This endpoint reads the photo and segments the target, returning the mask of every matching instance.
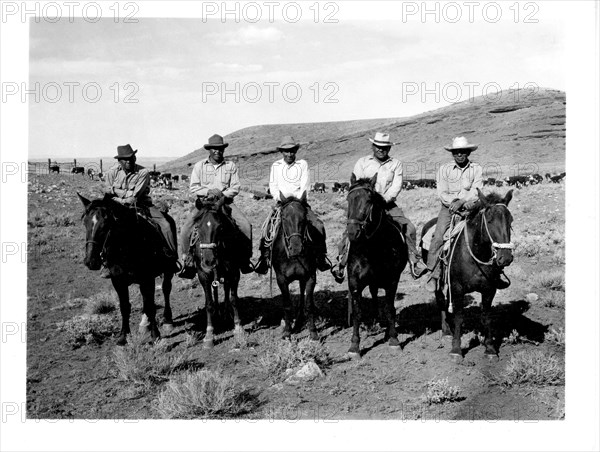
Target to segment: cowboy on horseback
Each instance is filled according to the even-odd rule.
[[[241,272],[245,274],[252,272],[254,268],[250,260],[252,255],[252,226],[240,209],[233,203],[233,199],[240,192],[240,183],[237,165],[232,161],[224,161],[224,151],[230,144],[223,141],[223,137],[215,134],[209,138],[208,143],[203,146],[210,153],[207,158],[196,163],[190,177],[190,193],[201,201],[212,201],[224,199],[224,211],[229,217],[238,229],[240,268]],[[193,278],[196,274],[195,265],[190,252],[190,245],[192,229],[196,220],[202,215],[195,202],[182,228],[180,235],[182,257],[184,268],[178,275],[183,278]]]
[[[285,136],[277,149],[283,154],[283,158],[273,163],[271,167],[269,189],[274,199],[280,200],[280,194],[284,197],[293,197],[300,199],[303,193],[309,194],[310,188],[310,176],[306,160],[296,160],[296,154],[300,146],[291,136]],[[309,226],[309,234],[315,251],[317,262],[317,268],[321,271],[329,270],[331,265],[327,257],[325,226],[308,205],[306,216]],[[278,227],[274,223],[279,216],[281,205],[278,201],[265,222],[259,248],[261,253],[260,259],[255,268],[255,272],[259,274],[267,274],[271,264],[270,260],[271,244],[267,237],[271,229]]]
[[[437,191],[441,206],[437,219],[436,228],[429,248],[428,259],[428,269],[432,272],[426,286],[428,291],[435,292],[441,273],[441,266],[439,259],[444,241],[444,236],[451,223],[452,216],[461,211],[469,211],[478,206],[478,196],[477,189],[483,189],[482,167],[478,164],[469,160],[470,154],[478,148],[478,144],[472,144],[464,137],[456,137],[450,146],[445,146],[446,151],[451,152],[454,160],[440,167],[437,174]],[[498,288],[503,288],[504,282],[500,280],[497,284]]]
[[[114,158],[119,162],[106,173],[106,193],[111,196],[113,200],[123,205],[136,208],[150,223],[157,227],[163,242],[163,250],[167,260],[171,263],[173,272],[178,271],[180,267],[178,261],[176,239],[175,224],[170,222],[167,218],[152,202],[150,195],[150,175],[148,170],[136,163],[136,153],[129,144],[117,148],[118,153]],[[108,268],[104,266],[101,273],[101,277],[108,278],[113,276]]]
[[[371,178],[377,173],[375,189],[386,201],[386,210],[388,215],[402,231],[406,224],[406,239],[409,256],[409,265],[412,277],[416,279],[420,277],[428,270],[417,251],[416,244],[416,229],[412,222],[406,217],[402,209],[396,204],[396,200],[402,188],[402,162],[388,155],[394,143],[390,141],[389,134],[377,132],[374,139],[368,138],[372,145],[372,155],[363,157],[358,160],[353,170],[356,179]],[[337,282],[341,283],[344,279],[344,271],[348,257],[348,245],[347,230],[338,247],[339,251],[338,262],[332,273]]]

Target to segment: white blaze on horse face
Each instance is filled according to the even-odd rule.
[[[211,222],[209,220],[207,223],[208,228],[209,227],[211,226]]]
[[[91,220],[92,224],[92,227],[91,236],[94,237],[95,230],[98,223],[97,214],[94,214],[94,215]]]

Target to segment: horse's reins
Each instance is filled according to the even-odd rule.
[[[360,231],[365,233],[365,237],[368,239],[371,239],[380,227],[383,217],[383,210],[376,226],[370,235],[366,231],[366,225],[372,221],[372,217],[374,204],[372,203],[369,207],[366,215],[364,220],[360,220],[352,218],[348,218],[346,222],[348,224],[356,224],[360,226]],[[348,196],[354,191],[360,189],[366,190],[368,192],[373,192],[370,188],[359,186],[349,189]]]

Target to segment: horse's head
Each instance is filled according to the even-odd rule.
[[[482,216],[483,229],[492,243],[492,248],[495,255],[494,261],[496,265],[502,268],[511,264],[513,260],[511,237],[511,226],[513,218],[507,206],[512,198],[513,190],[508,191],[504,197],[496,193],[491,193],[486,196],[478,189],[478,196],[481,204],[481,208],[480,212]]]
[[[222,244],[223,231],[226,225],[221,214],[220,210],[224,202],[206,203],[196,205],[202,213],[196,222],[198,233],[197,241],[193,245],[197,257],[199,257],[201,269],[206,273],[209,273],[216,269],[218,263],[217,258],[218,249]]]
[[[280,193],[281,211],[281,227],[287,251],[289,257],[294,257],[303,253],[303,245],[307,229],[307,195],[304,191],[300,199],[293,197],[286,198]]]
[[[89,200],[77,193],[78,197],[86,208],[82,216],[83,223],[86,229],[86,252],[84,260],[84,264],[91,270],[99,270],[102,263],[102,255],[108,236],[112,219],[112,216],[107,205],[107,199]]]
[[[374,233],[382,219],[384,199],[375,190],[375,186],[377,178],[377,173],[371,178],[357,179],[353,173],[351,176],[351,185],[348,191],[347,199],[348,201],[348,212],[347,227],[348,237],[350,241],[355,241],[364,234],[368,239]]]

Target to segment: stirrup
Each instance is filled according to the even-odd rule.
[[[338,267],[332,266],[331,270],[330,271],[334,279],[337,283],[343,283],[345,278],[344,273],[344,268],[339,268],[339,265]]]

